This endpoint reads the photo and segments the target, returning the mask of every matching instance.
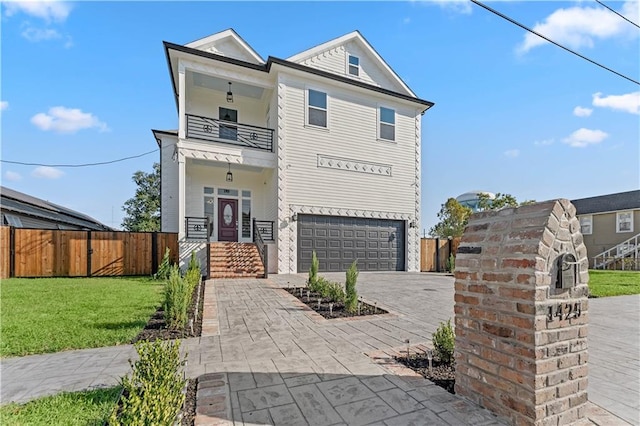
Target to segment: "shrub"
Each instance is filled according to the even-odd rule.
[[[154,279],[160,280],[164,280],[168,279],[172,267],[170,259],[170,249],[167,247],[160,265],[159,266],[157,271],[154,275]]]
[[[312,254],[311,267],[310,265],[308,284],[312,291],[317,291],[315,288],[318,278],[319,261],[315,251],[313,251]]]
[[[345,293],[345,308],[347,312],[354,313],[357,309],[358,297],[356,289],[357,278],[359,273],[357,267],[357,260],[355,260],[348,269],[346,273]]]
[[[182,328],[186,325],[188,309],[191,299],[192,290],[186,280],[181,277],[178,265],[173,265],[168,279],[165,283],[165,290],[164,313],[165,321],[170,328]]]
[[[190,260],[188,266],[184,279],[185,279],[190,289],[191,289],[190,294],[191,294],[199,282],[201,277],[201,273],[200,266],[199,262],[195,255],[195,251],[192,251]]]
[[[318,293],[324,298],[328,297],[329,293],[329,286],[332,283],[323,277],[319,276],[316,278],[315,283],[310,289]]]
[[[329,282],[327,288],[327,296],[325,296],[331,300],[329,301],[343,303],[345,300],[345,292],[341,284],[334,282]]]
[[[447,261],[446,268],[447,268],[449,272],[453,273],[455,269],[455,257],[453,253],[451,253]]]
[[[185,364],[180,359],[179,349],[180,341],[170,342],[157,341],[152,343],[142,341],[134,344],[140,359],[131,365],[132,369],[131,377],[122,377],[121,384],[124,390],[121,400],[121,411],[112,413],[109,420],[109,425],[173,425],[182,408],[185,398],[183,391],[186,381],[182,376],[181,367]]]
[[[442,322],[439,324],[438,328],[432,337],[432,340],[435,352],[442,362],[450,365],[453,361],[455,339],[455,335],[449,319],[446,323]]]

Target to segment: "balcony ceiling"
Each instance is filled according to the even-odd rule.
[[[198,159],[188,159],[189,164],[196,166],[212,167],[219,168],[225,172],[228,170],[228,163],[223,163],[214,161]],[[245,172],[262,173],[264,169],[263,167],[254,166],[234,163],[231,163],[230,167],[232,172],[237,172],[241,171]]]
[[[232,84],[231,90],[235,96],[239,96],[257,99],[261,99],[264,92],[263,88],[242,83],[231,80],[223,79],[199,73],[193,72],[193,84],[196,86],[218,91],[227,93],[229,86],[228,84],[230,80]]]

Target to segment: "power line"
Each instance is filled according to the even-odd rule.
[[[610,7],[599,0],[594,0],[598,3],[609,10],[628,22],[640,29],[640,26],[626,17]]]
[[[118,159],[109,161],[92,163],[74,164],[54,164],[32,163],[13,161],[1,159],[0,161],[4,163],[20,165],[29,166],[42,166],[46,167],[69,168],[73,168],[94,166],[110,164],[124,161],[141,157],[158,151],[158,149],[154,149],[154,150],[137,155]]]
[[[640,86],[640,82],[633,79],[601,64],[569,48],[564,46],[533,30],[515,20],[476,0],[469,0],[473,3],[485,9],[510,22],[531,33],[536,35],[553,44],[585,60],[625,79]]]

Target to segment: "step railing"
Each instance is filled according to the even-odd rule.
[[[254,221],[259,230],[262,237],[264,241],[274,241],[274,221],[268,221],[258,220],[254,219]]]
[[[209,232],[209,221],[208,217],[185,217],[185,227],[186,239],[191,240],[201,240],[205,241],[208,240]]]
[[[640,243],[640,233],[593,257],[593,264],[595,269],[604,269],[613,264],[617,268],[618,264],[622,270],[629,269],[637,269],[637,267],[640,250],[639,241]],[[632,258],[635,261],[624,261],[628,258]]]
[[[256,246],[264,267],[264,278],[268,278],[268,247],[263,238],[261,232],[257,219],[253,219],[253,241]]]

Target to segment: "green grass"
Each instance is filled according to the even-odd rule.
[[[636,271],[620,271],[598,270],[589,270],[589,285],[591,297],[602,297],[624,295],[640,294],[640,272]]]
[[[8,404],[0,407],[0,424],[9,426],[28,425],[55,425],[66,426],[76,425],[80,426],[95,425],[102,425],[115,407],[121,388],[117,387],[80,392],[69,393],[67,392],[52,396],[42,398],[23,404]]]
[[[15,278],[2,280],[0,290],[0,316],[2,338],[0,342],[0,357],[55,352],[72,349],[91,348],[129,343],[145,325],[161,303],[163,283],[146,278],[49,278],[29,279]]]

